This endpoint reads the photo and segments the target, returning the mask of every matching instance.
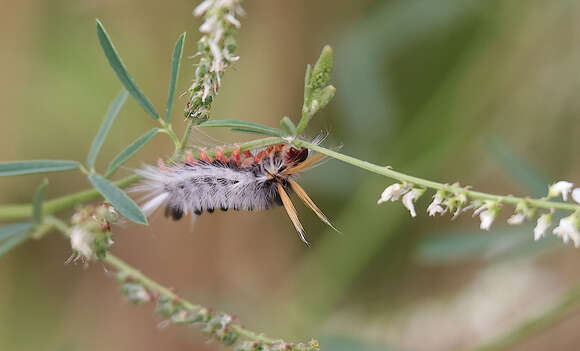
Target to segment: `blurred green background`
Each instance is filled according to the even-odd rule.
[[[226,75],[212,114],[213,119],[241,119],[275,126],[284,114],[297,121],[302,102],[304,69],[327,43],[335,47],[335,101],[310,124],[309,134],[329,131],[328,146],[343,144],[342,152],[374,163],[394,166],[397,170],[449,183],[460,181],[487,192],[542,196],[550,182],[563,179],[580,183],[580,1],[480,1],[472,0],[402,1],[295,0],[291,1],[246,1],[238,43],[241,60]],[[531,225],[507,228],[505,212],[488,233],[479,231],[478,220],[466,215],[455,221],[425,215],[430,195],[418,200],[419,216],[412,220],[400,203],[375,204],[389,180],[332,160],[303,176],[301,184],[344,234],[331,233],[306,207],[297,207],[314,248],[302,245],[282,208],[260,213],[217,213],[201,216],[192,227],[189,220],[173,223],[157,213],[147,229],[128,223],[114,227],[114,253],[192,301],[237,315],[246,327],[292,341],[320,338],[324,350],[464,350],[490,341],[550,307],[557,298],[578,281],[579,252],[550,237],[534,243]],[[181,31],[189,32],[183,57],[193,55],[200,22],[191,16],[192,1],[137,1],[3,0],[0,15],[0,105],[2,109],[0,161],[43,158],[84,160],[92,139],[109,104],[121,88],[97,44],[94,18],[101,18],[134,78],[160,111],[165,102],[172,46]],[[209,343],[196,328],[160,327],[152,306],[133,307],[120,296],[117,282],[102,264],[63,264],[70,255],[70,245],[57,234],[27,243],[0,259],[0,350],[222,350],[222,345]],[[129,101],[114,125],[96,165],[102,169],[125,146],[154,125],[134,101]],[[510,350],[573,350],[579,342],[580,314],[572,311],[570,317]],[[28,203],[42,176],[0,178],[0,203]],[[171,154],[169,139],[160,134],[117,175]],[[87,179],[73,172],[51,175],[47,198],[88,188]],[[194,60],[184,58],[178,91],[185,91],[192,77]],[[211,129],[211,136],[229,144],[249,137]],[[177,99],[173,124],[180,132],[185,127],[179,115],[185,99]],[[191,142],[201,146],[210,140],[197,132]]]

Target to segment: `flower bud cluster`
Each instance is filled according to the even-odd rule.
[[[85,260],[101,259],[105,257],[109,248],[113,243],[111,229],[112,224],[117,223],[120,219],[119,215],[113,207],[105,203],[97,207],[89,206],[77,210],[71,219],[72,227],[70,234],[70,241],[74,254],[72,258],[76,259],[81,258]]]
[[[240,58],[234,55],[237,45],[234,37],[235,31],[241,26],[237,16],[242,16],[244,12],[240,4],[242,0],[205,0],[193,10],[194,16],[203,16],[204,21],[199,30],[203,35],[198,42],[196,55],[201,57],[196,68],[194,80],[188,91],[189,96],[184,113],[185,118],[191,118],[200,123],[208,119],[211,104],[219,89],[222,75],[231,64]]]
[[[169,323],[175,324],[192,325],[198,325],[203,333],[208,334],[225,345],[232,345],[237,341],[239,334],[233,327],[233,316],[222,312],[214,312],[202,307],[192,310],[185,307],[179,302],[164,296],[159,296],[157,304],[156,312],[167,319]]]
[[[448,212],[453,214],[453,218],[464,212],[473,209],[473,216],[479,216],[481,229],[488,231],[501,211],[502,205],[502,197],[494,196],[495,200],[482,200],[472,195],[473,199],[469,198],[467,188],[457,191],[458,185],[454,183],[453,192],[449,189],[441,189],[437,191],[427,209],[428,216],[442,215]],[[378,204],[389,201],[393,202],[401,199],[402,203],[409,211],[413,218],[417,215],[413,204],[427,189],[420,188],[413,184],[405,183],[396,183],[387,187],[381,195]],[[572,242],[576,247],[580,247],[580,209],[570,215],[560,219],[559,224],[552,230],[553,234],[561,238],[565,243]],[[566,181],[559,181],[549,186],[547,198],[561,197],[565,202],[570,198],[580,204],[580,188],[573,189],[573,183]],[[519,225],[525,221],[534,219],[537,210],[527,199],[523,199],[516,204],[514,213],[506,220],[509,225]],[[542,238],[551,226],[555,209],[551,207],[550,211],[539,216],[534,229],[534,241]]]
[[[130,302],[136,305],[141,305],[150,302],[152,299],[152,295],[141,283],[134,279],[129,275],[123,272],[119,272],[117,275],[117,278],[121,284],[121,291],[122,295],[126,297]]]
[[[238,344],[234,350],[237,351],[298,351],[316,351],[320,350],[319,342],[316,340],[312,340],[307,344],[300,343],[296,344],[286,343],[282,341],[271,343],[266,343],[259,341],[248,341]]]

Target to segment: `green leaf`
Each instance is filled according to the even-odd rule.
[[[28,222],[18,222],[20,223],[16,223],[5,225],[1,227],[0,228],[0,241],[7,239],[19,233],[26,232],[32,228],[32,223]]]
[[[231,131],[236,132],[249,134],[256,135],[267,136],[271,136],[271,134],[262,132],[260,131],[253,130],[241,128],[231,128]]]
[[[111,104],[98,132],[95,137],[92,143],[87,159],[87,164],[90,169],[94,169],[95,162],[99,152],[110,129],[119,112],[124,104],[128,96],[127,90],[123,89]]]
[[[304,102],[308,101],[311,95],[311,85],[310,83],[312,75],[312,66],[309,64],[307,64],[306,69],[304,81]]]
[[[288,135],[291,136],[295,136],[296,134],[296,128],[295,126],[289,117],[285,116],[280,121],[280,126],[283,131]]]
[[[113,174],[118,167],[125,162],[131,157],[151,139],[155,135],[160,131],[156,128],[151,130],[137,139],[129,145],[114,158],[111,162],[105,174],[105,177],[108,177]]]
[[[166,113],[165,120],[168,124],[170,122],[174,101],[175,92],[176,88],[177,80],[179,72],[181,60],[183,52],[183,46],[186,35],[186,33],[182,33],[178,39],[174,47],[171,64],[171,70],[169,88],[167,101],[166,106]]]
[[[37,224],[41,223],[43,214],[42,208],[44,201],[44,195],[47,184],[48,186],[48,181],[46,177],[38,187],[35,193],[33,200],[33,218],[35,223]]]
[[[159,116],[151,102],[147,98],[134,81],[129,74],[110,38],[103,26],[101,22],[97,18],[96,22],[97,26],[97,33],[98,39],[108,61],[110,65],[122,83],[129,92],[142,107],[147,112],[155,119],[159,119]]]
[[[281,136],[284,134],[281,130],[263,125],[255,123],[243,121],[233,120],[214,120],[205,122],[199,125],[201,127],[226,127],[244,130],[250,132],[261,133],[265,135],[277,136]]]
[[[0,227],[0,239],[6,239],[0,245],[0,257],[1,257],[26,240],[31,234],[30,230],[32,227],[32,223],[23,222]]]
[[[80,163],[76,161],[62,160],[30,160],[28,161],[20,161],[0,163],[0,177],[5,176],[23,175],[30,174],[52,172],[77,169],[80,167]]]
[[[119,188],[99,174],[92,173],[88,177],[90,182],[117,211],[128,219],[136,223],[147,225],[148,222],[146,217],[141,210],[138,205]]]

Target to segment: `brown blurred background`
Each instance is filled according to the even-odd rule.
[[[304,69],[327,43],[335,47],[335,101],[310,124],[309,134],[329,131],[328,146],[343,144],[342,152],[409,173],[450,183],[458,181],[488,192],[543,196],[550,181],[564,179],[580,183],[580,1],[397,1],[289,1],[246,1],[238,43],[241,60],[225,77],[212,114],[213,119],[241,119],[275,126],[284,114],[297,121],[302,102]],[[578,281],[579,252],[550,237],[534,243],[531,225],[507,228],[504,213],[489,233],[479,231],[476,218],[429,218],[425,212],[431,193],[418,201],[419,216],[412,220],[400,203],[376,205],[377,198],[390,181],[333,160],[303,176],[302,185],[344,234],[332,233],[304,207],[297,207],[314,247],[309,250],[300,242],[282,208],[260,213],[216,213],[202,216],[191,226],[189,219],[174,223],[157,214],[146,229],[129,223],[114,228],[114,253],[194,302],[233,313],[249,328],[289,340],[320,339],[324,350],[449,350],[469,348],[490,341],[550,307],[559,296]],[[193,2],[52,0],[2,1],[0,16],[0,105],[2,109],[0,161],[49,158],[83,160],[108,106],[121,87],[100,50],[95,33],[95,18],[101,18],[135,80],[160,111],[165,101],[172,45],[181,32],[188,31],[184,57],[194,53],[200,22],[192,16]],[[101,263],[64,265],[71,248],[59,235],[50,235],[40,241],[27,243],[0,260],[0,350],[222,350],[221,345],[209,343],[196,328],[162,327],[152,305],[134,307],[120,296],[118,284]],[[119,115],[96,164],[101,170],[127,144],[155,125],[132,99]],[[534,336],[512,350],[574,350],[579,342],[580,315],[572,310],[571,317]],[[42,176],[0,178],[0,203],[27,203]],[[47,198],[88,188],[89,184],[78,172],[51,174]],[[116,176],[171,153],[168,138],[160,134]],[[192,77],[194,60],[183,60],[178,91],[185,91]],[[211,136],[230,143],[249,138],[224,131],[210,130]],[[179,116],[184,100],[176,100],[174,126],[180,132],[185,125]],[[191,143],[204,144],[209,140],[198,132]]]

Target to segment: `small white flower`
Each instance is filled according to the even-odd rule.
[[[88,259],[94,258],[94,252],[92,246],[94,241],[94,237],[92,233],[79,226],[72,227],[70,238],[71,244],[72,249],[81,255]]]
[[[496,215],[493,211],[489,210],[484,210],[479,214],[481,222],[480,225],[480,229],[484,230],[489,231],[491,226],[492,225]]]
[[[557,197],[561,195],[564,201],[568,201],[568,195],[572,189],[573,185],[573,183],[566,181],[558,181],[550,186],[549,189],[548,193],[548,197],[552,198],[553,197]]]
[[[224,17],[227,21],[231,23],[234,27],[239,28],[240,28],[241,24],[240,21],[235,18],[231,13],[229,13],[224,16]]]
[[[570,239],[573,241],[576,248],[580,247],[580,232],[577,224],[577,220],[574,215],[570,215],[572,216],[566,217],[561,219],[558,226],[553,230],[553,233],[562,239],[564,243],[568,243]]]
[[[543,237],[550,226],[552,221],[552,215],[551,213],[547,213],[542,215],[538,218],[537,223],[534,229],[534,240],[536,241]]]
[[[217,23],[217,18],[214,16],[212,16],[208,18],[207,19],[199,28],[199,31],[203,33],[210,33],[214,31],[216,27]]]
[[[488,231],[493,223],[500,210],[499,204],[495,201],[487,201],[474,211],[474,216],[479,215],[481,223],[480,224],[480,229]]]
[[[580,188],[575,188],[572,192],[572,199],[576,202],[580,204]]]
[[[399,200],[400,197],[405,194],[408,190],[408,186],[398,183],[396,183],[389,186],[385,189],[381,195],[381,196],[377,203],[378,204],[389,201],[393,202]]]
[[[521,213],[515,213],[517,214],[513,214],[509,219],[508,217],[507,223],[511,225],[518,225],[522,223],[526,219],[526,215],[525,215]]]
[[[443,195],[439,192],[437,192],[434,196],[432,201],[428,207],[427,211],[429,215],[430,216],[434,216],[439,213],[444,214],[446,211],[441,205],[443,201]]]
[[[193,12],[194,16],[200,16],[207,12],[207,11],[212,5],[213,1],[211,0],[205,0],[196,7],[195,8]]]
[[[408,192],[403,196],[402,201],[403,205],[409,210],[412,217],[416,217],[416,212],[414,206],[414,201],[415,201],[423,194],[425,190],[423,189],[417,189],[415,188]]]

